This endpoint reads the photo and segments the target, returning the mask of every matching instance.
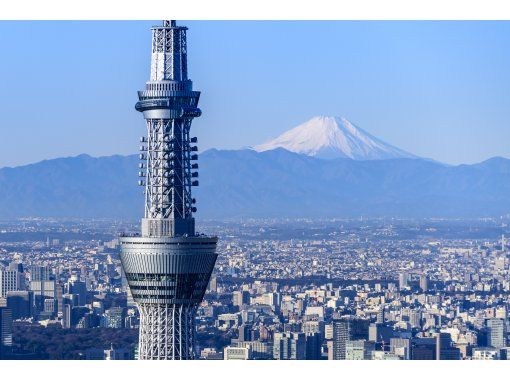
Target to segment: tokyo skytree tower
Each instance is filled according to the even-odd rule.
[[[146,84],[145,90],[138,92],[139,100],[135,107],[137,111],[142,112],[146,121],[147,135],[141,138],[139,173],[139,185],[144,187],[145,209],[141,224],[141,234],[136,236],[124,236],[120,238],[121,250],[120,258],[130,290],[140,312],[139,358],[143,360],[190,359],[195,358],[195,314],[197,306],[202,300],[217,258],[216,250],[217,238],[200,235],[195,232],[195,200],[192,196],[192,188],[198,184],[196,137],[190,137],[190,128],[193,119],[202,115],[198,105],[200,92],[192,90],[192,81],[188,79],[187,58],[186,27],[176,25],[175,21],[164,21],[162,26],[152,27],[152,48],[150,80]]]

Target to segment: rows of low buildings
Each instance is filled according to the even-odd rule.
[[[128,306],[125,284],[121,271],[117,253],[118,249],[117,240],[105,241],[92,239],[62,241],[48,236],[44,240],[4,242],[0,244],[0,318],[2,350],[0,356],[15,359],[18,352],[21,358],[25,353],[12,338],[13,327],[17,324],[51,326],[57,325],[65,329],[104,328],[137,328],[138,320],[135,309]],[[83,357],[110,359],[132,359],[135,353],[132,347],[91,347]],[[18,227],[23,233],[28,230]],[[61,232],[77,233],[68,230]]]
[[[223,223],[206,225],[206,232],[220,236],[218,261],[204,301],[197,311],[198,354],[202,359],[309,360],[407,360],[506,359],[508,348],[510,283],[509,248],[504,236],[488,238],[459,238],[468,227],[456,226],[456,237],[442,237],[440,232],[416,222],[331,221],[327,223],[303,221],[275,225],[270,221],[253,221],[249,223]],[[11,337],[17,323],[41,326],[57,325],[64,329],[138,329],[139,318],[120,268],[116,234],[124,230],[115,225],[98,222],[97,230],[88,223],[86,229],[91,238],[53,238],[50,231],[44,239],[4,241],[0,244],[0,354],[7,358],[23,350]],[[136,357],[135,347],[114,347],[91,347],[83,356],[90,359],[112,358],[127,359]],[[12,230],[31,228],[35,234],[39,228],[12,224]],[[110,233],[110,239],[96,239],[97,233]],[[75,225],[71,233],[76,234],[80,227]]]

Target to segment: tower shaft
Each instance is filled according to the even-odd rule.
[[[120,258],[131,292],[140,312],[140,328],[139,351],[140,359],[194,359],[195,325],[194,320],[196,308],[202,300],[217,257],[216,250],[217,238],[195,234],[194,206],[195,200],[191,194],[192,187],[198,185],[197,147],[193,145],[198,139],[190,137],[192,119],[201,115],[198,105],[200,92],[192,90],[192,82],[188,79],[187,60],[186,27],[177,26],[174,21],[164,21],[162,26],[152,27],[151,75],[144,91],[138,91],[139,100],[135,107],[146,119],[147,134],[141,138],[139,184],[144,187],[145,201],[144,215],[141,224],[141,236],[122,237]]]
[[[164,360],[168,359],[179,360],[194,359],[194,353],[193,348],[195,344],[194,325],[195,306],[179,305],[151,305],[141,304],[139,307],[140,319],[139,354],[141,360]]]
[[[195,208],[191,192],[192,186],[198,186],[198,172],[193,170],[198,169],[196,147],[191,144],[198,140],[190,137],[190,129],[193,118],[202,115],[198,105],[200,92],[192,90],[192,82],[187,75],[187,60],[186,27],[176,26],[174,22],[164,22],[163,26],[152,27],[152,47],[150,80],[146,85],[146,90],[138,92],[139,102],[135,105],[136,110],[142,112],[146,120],[147,134],[141,138],[140,169],[139,176],[144,179],[138,183],[145,188],[145,208],[141,234],[149,236],[164,236],[195,235],[193,214]]]

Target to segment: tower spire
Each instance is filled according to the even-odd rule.
[[[141,137],[141,167],[139,184],[145,188],[145,214],[142,224],[142,236],[161,236],[194,235],[195,231],[193,214],[196,210],[195,201],[191,195],[192,187],[198,186],[197,157],[197,137],[190,137],[190,129],[193,118],[200,116],[201,112],[197,106],[201,92],[192,90],[192,81],[188,79],[187,66],[187,54],[186,27],[176,26],[175,21],[164,21],[162,26],[152,27],[151,79],[146,83],[146,90],[138,92],[139,101],[134,108],[143,113],[147,126],[147,137]]]
[[[176,27],[176,20],[163,20],[163,26],[166,27]]]
[[[141,224],[141,236],[121,238],[121,262],[131,292],[140,312],[139,354],[141,359],[193,359],[195,355],[194,346],[195,327],[194,317],[197,306],[202,300],[217,257],[216,250],[217,238],[196,235],[194,214],[196,210],[195,201],[191,194],[192,187],[198,186],[197,138],[189,136],[192,120],[202,114],[198,106],[200,92],[193,90],[192,81],[188,79],[186,27],[176,25],[175,21],[163,21],[162,25],[152,27],[151,69],[150,78],[144,90],[138,92],[139,100],[134,108],[142,113],[146,122],[147,134],[141,137],[139,172],[139,185],[144,188],[145,200],[144,214]]]

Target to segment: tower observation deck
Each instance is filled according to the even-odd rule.
[[[186,27],[176,25],[175,21],[164,21],[162,26],[152,27],[152,47],[150,80],[146,84],[145,90],[138,92],[137,111],[142,112],[146,121],[147,135],[140,138],[139,185],[144,188],[145,202],[144,215],[141,222],[141,236],[121,237],[121,262],[132,294],[140,313],[139,359],[193,359],[195,355],[195,314],[197,306],[202,300],[217,257],[216,250],[217,238],[200,235],[195,232],[195,200],[192,196],[192,187],[198,186],[197,137],[190,137],[190,128],[193,119],[202,115],[198,105],[200,92],[193,90],[187,71],[187,58]]]

